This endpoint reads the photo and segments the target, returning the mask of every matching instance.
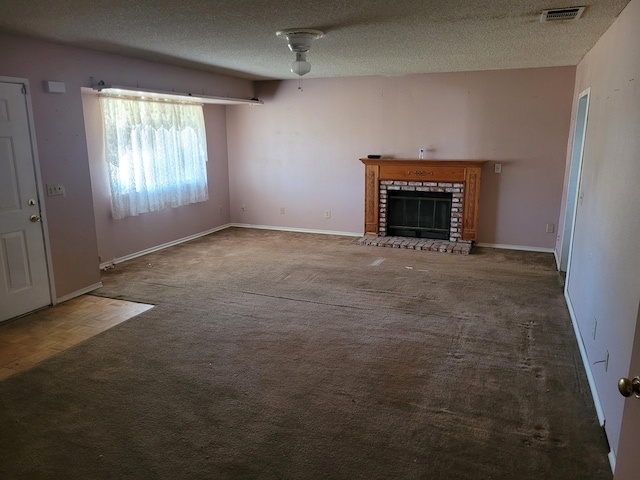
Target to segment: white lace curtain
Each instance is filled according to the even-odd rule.
[[[113,217],[117,219],[186,204],[206,201],[208,197],[207,174],[206,170],[207,154],[203,109],[199,104],[182,104],[102,96],[100,100],[104,119],[105,147],[105,156],[109,169],[112,211]]]

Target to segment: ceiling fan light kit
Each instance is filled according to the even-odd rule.
[[[312,41],[321,38],[325,35],[322,31],[311,29],[289,29],[276,32],[277,36],[286,40],[290,49],[296,56],[294,61],[291,65],[291,72],[296,74],[302,76],[310,72],[311,68],[311,64],[307,60],[306,54],[310,50]]]
[[[311,64],[306,60],[306,52],[297,52],[296,55],[296,59],[291,65],[291,72],[296,74],[302,76],[310,72],[311,68]]]

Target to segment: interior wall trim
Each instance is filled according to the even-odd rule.
[[[365,234],[358,232],[351,232],[324,230],[309,229],[301,228],[261,225],[238,223],[232,223],[227,225],[227,227],[252,228],[305,233],[309,233],[333,235],[338,235],[356,237],[361,237]],[[547,253],[553,253],[555,249],[541,247],[514,245],[486,243],[476,243],[475,245],[479,247],[484,247],[504,249],[527,251]]]
[[[249,228],[260,229],[295,232],[302,233],[307,233],[331,235],[335,235],[355,237],[362,237],[364,234],[357,232],[349,232],[325,230],[307,229],[303,228],[287,227],[274,226],[264,225],[260,225],[237,223],[233,223],[228,225],[230,227]]]
[[[124,256],[114,258],[109,261],[101,263],[98,267],[102,270],[110,268],[117,264],[182,243],[219,231],[232,227],[261,229],[270,230],[317,234],[359,237],[364,235],[359,232],[351,232],[327,230],[312,229],[266,225],[239,223],[228,223],[202,232],[185,237]],[[515,250],[530,251],[548,253],[553,253],[555,249],[529,246],[483,243],[475,244],[480,247],[498,248]],[[70,299],[65,297],[60,297],[63,298]]]
[[[120,257],[114,258],[109,261],[101,263],[99,267],[102,271],[112,267],[117,264],[129,260],[151,253],[176,245],[216,232],[232,226],[231,224],[225,224],[220,226],[201,232],[156,246],[137,252]]]
[[[616,461],[616,456],[614,452],[610,448],[609,454],[608,452],[608,457],[612,471],[612,473],[615,473]]]
[[[581,333],[578,325],[575,313],[570,297],[565,289],[564,297],[567,304],[573,327],[576,339],[587,376],[588,381],[594,402],[599,422],[602,427],[605,423],[605,417],[596,387],[595,381],[588,359]]]
[[[109,261],[101,263],[99,267],[102,271],[112,267],[117,264],[185,242],[219,231],[232,227],[261,229],[321,234],[349,236],[356,237],[361,237],[362,233],[309,229],[289,227],[284,227],[264,225],[258,225],[238,223],[228,223],[202,232],[185,237],[121,257],[116,257]]]
[[[481,242],[474,245],[481,247],[495,248],[504,249],[515,250],[536,252],[549,253],[554,253],[554,249],[552,248],[539,247],[529,246],[515,245],[503,244],[485,243]]]
[[[75,291],[69,294],[63,296],[56,299],[56,304],[62,303],[85,294],[97,289],[103,286],[102,281]]]

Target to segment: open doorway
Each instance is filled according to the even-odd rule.
[[[559,270],[562,274],[568,271],[569,263],[569,259],[574,229],[576,212],[580,195],[580,182],[585,136],[587,123],[590,89],[588,89],[579,94],[574,135],[571,157],[565,214],[562,242],[560,253]]]

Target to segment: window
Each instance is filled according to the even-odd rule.
[[[207,172],[207,149],[202,105],[102,96],[100,100],[103,114],[105,138],[105,158],[108,163],[113,217],[117,219],[172,207],[206,201],[208,197]]]

